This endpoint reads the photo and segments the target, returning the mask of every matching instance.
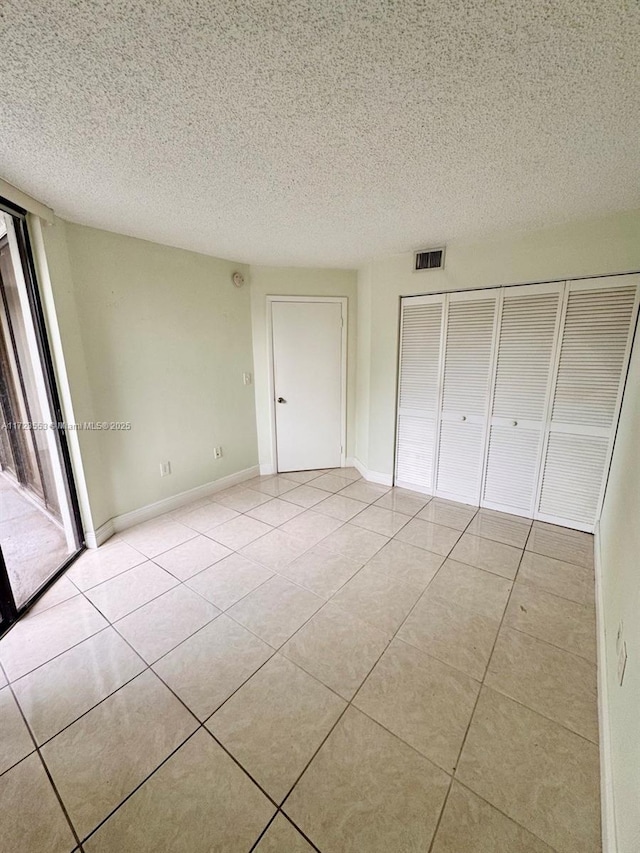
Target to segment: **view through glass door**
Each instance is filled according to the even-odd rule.
[[[31,256],[25,214],[0,201],[0,546],[2,553],[0,564],[0,633],[7,628],[81,549],[79,516],[44,322]]]

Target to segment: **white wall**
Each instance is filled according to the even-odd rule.
[[[346,297],[348,301],[347,350],[347,457],[353,456],[355,448],[356,400],[356,378],[357,279],[356,270],[284,268],[252,266],[250,272],[251,307],[253,332],[255,396],[259,455],[261,470],[271,470],[274,464],[272,457],[272,428],[268,392],[269,360],[268,356],[266,299],[267,295],[328,296]]]
[[[367,469],[388,477],[393,474],[397,356],[400,297],[430,292],[477,288],[497,285],[536,282],[640,270],[640,210],[581,223],[521,234],[504,235],[479,243],[452,243],[447,246],[445,269],[441,271],[412,272],[413,256],[408,253],[375,260],[358,272],[359,298],[367,304],[362,317],[371,316],[369,329],[359,328],[357,421],[356,432],[357,437],[356,456]]]
[[[611,753],[611,767],[618,848],[618,853],[637,853],[640,849],[640,342],[636,333],[636,346],[632,356],[608,485],[601,518],[599,539],[601,568],[602,607],[604,614],[606,674]],[[617,675],[616,635],[621,621],[628,654],[623,684],[619,685]]]
[[[42,230],[42,249],[49,268],[52,301],[60,328],[61,343],[73,406],[72,417],[78,421],[131,421],[130,432],[83,432],[78,435],[90,508],[90,523],[95,529],[109,519],[258,464],[253,388],[242,385],[242,373],[253,369],[251,330],[251,299],[249,288],[236,289],[230,279],[236,268],[247,275],[248,268],[224,260],[59,221]],[[171,461],[172,475],[161,479],[158,466],[164,461]],[[223,446],[223,458],[214,461],[213,447]]]

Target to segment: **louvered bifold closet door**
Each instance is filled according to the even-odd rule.
[[[557,334],[563,284],[546,284],[505,288],[500,320],[494,386],[482,501],[482,505],[507,512],[531,516],[534,510],[552,372],[554,347]]]
[[[444,297],[441,295],[403,298],[401,314],[396,462],[395,485],[428,493],[433,491],[435,445],[439,406],[439,386],[443,309]]]
[[[436,494],[445,498],[479,505],[487,421],[489,394],[494,348],[497,290],[481,294],[465,292],[449,295],[445,326],[446,332],[441,413],[439,434],[436,485]]]
[[[564,323],[561,335],[560,351],[536,514],[541,519],[587,530],[592,530],[601,504],[604,475],[608,464],[627,366],[637,307],[639,276],[632,275],[570,282]]]

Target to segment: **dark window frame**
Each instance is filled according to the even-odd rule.
[[[56,425],[63,423],[63,418],[54,365],[49,344],[46,321],[37,280],[36,269],[28,228],[26,210],[0,196],[0,211],[7,213],[13,218],[20,257],[25,278],[28,299],[37,342],[38,354],[44,375],[48,401]],[[65,429],[56,426],[56,434],[77,545],[76,549],[36,591],[18,608],[15,602],[5,564],[0,547],[0,637],[4,634],[60,577],[85,549],[83,529],[72,464]]]

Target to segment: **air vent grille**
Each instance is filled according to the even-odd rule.
[[[434,269],[442,269],[444,266],[444,248],[439,248],[435,249],[420,251],[415,253],[415,270],[420,271]]]

